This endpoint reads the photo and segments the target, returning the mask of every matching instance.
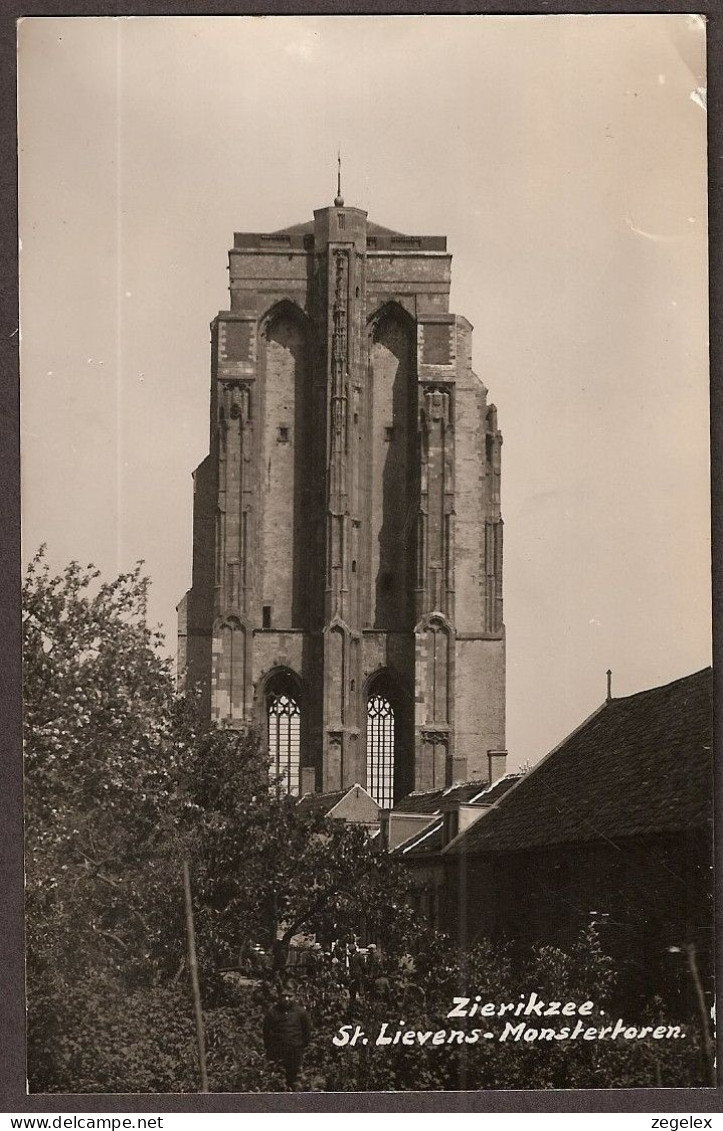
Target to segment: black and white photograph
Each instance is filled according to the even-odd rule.
[[[715,1088],[712,619],[705,18],[690,14],[533,16],[40,16],[18,22],[22,585],[27,1088],[30,1095],[396,1093]]]

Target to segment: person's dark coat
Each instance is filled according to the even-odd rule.
[[[266,1053],[272,1058],[276,1059],[287,1051],[303,1050],[309,1043],[311,1032],[311,1027],[308,1015],[302,1007],[292,1002],[286,1010],[279,1004],[274,1005],[265,1017],[263,1034]]]

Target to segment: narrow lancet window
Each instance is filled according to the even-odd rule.
[[[383,808],[389,808],[393,805],[394,777],[394,712],[388,700],[381,695],[375,694],[369,698],[367,710],[367,783],[369,791],[376,802]]]
[[[268,747],[270,758],[270,775],[273,781],[278,781],[278,791],[298,795],[300,791],[300,709],[295,699],[285,693],[272,693],[268,698]]]

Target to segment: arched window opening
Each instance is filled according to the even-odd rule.
[[[409,508],[418,511],[418,490],[414,476],[419,466],[418,443],[418,395],[416,364],[417,353],[416,330],[410,316],[395,303],[389,303],[372,319],[369,338],[370,383],[366,432],[369,464],[368,486],[372,551],[369,566],[373,582],[370,607],[367,614],[371,626],[387,631],[410,631],[415,623],[412,599],[413,540],[407,528]]]
[[[261,496],[258,558],[262,604],[273,606],[273,626],[302,629],[309,625],[311,537],[307,500],[312,452],[312,413],[310,392],[312,384],[311,345],[307,318],[294,303],[284,300],[271,309],[264,320],[259,351],[259,380],[265,390],[265,407],[258,437],[263,453],[264,474],[260,483]]]
[[[383,808],[391,808],[393,804],[394,784],[394,714],[391,704],[383,695],[373,694],[369,699],[367,709],[367,781],[369,791],[376,802]]]
[[[296,795],[300,795],[300,709],[296,700],[287,693],[281,691],[270,693],[267,698],[268,744],[270,759],[270,775],[272,779],[278,780],[278,791]]]

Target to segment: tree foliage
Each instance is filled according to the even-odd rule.
[[[189,776],[188,795],[194,806],[193,856],[199,904],[199,934],[201,951],[216,967],[232,965],[242,946],[255,943],[275,952],[276,967],[282,966],[292,937],[305,932],[327,941],[361,932],[374,936],[381,928],[400,945],[413,931],[412,915],[405,902],[406,875],[391,857],[371,850],[363,829],[326,818],[322,813],[301,816],[295,799],[269,788],[269,767],[260,754],[256,734],[241,732],[232,742],[220,740],[216,731]]]
[[[213,726],[200,716],[194,699],[176,696],[160,633],[146,624],[148,581],[138,566],[109,583],[75,562],[54,576],[41,549],[28,569],[23,591],[26,803],[26,909],[29,1082],[33,1092],[185,1092],[199,1088],[185,936],[181,862],[190,860],[211,1090],[218,1091],[279,1091],[284,1083],[263,1055],[262,1019],[293,936],[313,936],[325,946],[298,975],[297,993],[311,1014],[314,1030],[303,1079],[306,1089],[347,1090],[683,1085],[701,1081],[695,1039],[676,1045],[603,1046],[599,1043],[524,1047],[487,1041],[464,1049],[396,1045],[337,1048],[332,1039],[345,1022],[376,1032],[383,1021],[419,1029],[442,1030],[453,995],[474,991],[492,1000],[514,999],[529,988],[579,1001],[593,997],[601,1009],[613,990],[614,972],[593,934],[566,953],[547,948],[532,951],[524,969],[505,951],[482,942],[465,955],[411,914],[407,899],[408,874],[389,855],[374,851],[362,830],[320,816],[304,817],[293,799],[276,792],[256,734]],[[330,943],[357,935],[382,942],[382,979],[358,985]],[[274,954],[275,968],[251,983],[225,972],[252,943]]]
[[[125,992],[153,983],[183,956],[182,936],[168,930],[169,919],[182,926],[182,909],[169,904],[171,849],[178,837],[178,815],[183,802],[179,785],[187,751],[178,740],[171,668],[161,651],[162,637],[146,623],[148,584],[139,565],[110,583],[101,582],[98,571],[73,562],[60,574],[52,575],[42,548],[28,567],[23,589],[23,673],[24,709],[28,1054],[31,1080],[46,1089],[79,1058],[62,1044],[73,1039],[73,1016],[89,1017],[112,1001],[111,987],[122,982]],[[83,1010],[72,1009],[82,999]]]
[[[388,859],[371,851],[361,831],[323,818],[302,819],[293,800],[269,788],[269,773],[256,734],[216,728],[201,718],[193,700],[175,696],[170,664],[162,652],[162,636],[146,623],[148,584],[139,565],[110,583],[101,582],[98,571],[73,562],[60,574],[52,575],[42,548],[28,567],[23,590],[26,811],[26,909],[28,962],[29,1058],[38,1087],[68,1079],[68,1064],[85,1064],[78,1051],[84,1040],[98,1048],[89,1019],[114,1012],[125,995],[147,994],[147,1002],[186,981],[181,862],[190,859],[205,1003],[223,1005],[224,987],[217,969],[234,963],[245,940],[275,948],[280,965],[292,936],[302,930],[330,937],[358,929],[375,930],[385,918],[401,939],[411,926],[399,873]],[[85,1016],[84,1036],[72,1037]]]
[[[173,686],[169,663],[160,655],[161,636],[146,624],[147,581],[138,567],[109,583],[99,583],[98,571],[71,563],[61,575],[52,576],[41,550],[28,569],[23,591],[27,916],[29,961],[62,970],[68,977],[87,967],[89,960],[112,967],[131,964],[136,972],[162,947],[160,917],[145,915],[167,880],[163,866],[168,838],[173,838],[179,802],[178,779],[184,753],[174,743]]]

